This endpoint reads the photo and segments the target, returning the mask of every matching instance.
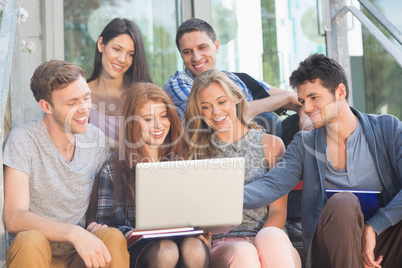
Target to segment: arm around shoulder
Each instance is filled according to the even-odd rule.
[[[249,107],[249,115],[252,117],[264,112],[273,112],[278,109],[281,108],[297,111],[297,113],[300,109],[301,105],[297,100],[296,93],[283,90],[280,90],[284,92],[277,94],[271,95],[271,96],[256,100],[251,101]]]

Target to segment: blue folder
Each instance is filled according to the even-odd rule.
[[[371,218],[377,211],[380,207],[384,207],[384,203],[380,191],[359,190],[341,189],[326,189],[326,195],[328,199],[334,194],[336,193],[343,192],[350,192],[354,194],[358,197],[364,217],[365,221]]]

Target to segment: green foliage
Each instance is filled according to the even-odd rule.
[[[87,23],[88,19],[88,14],[90,14],[102,4],[114,5],[114,0],[107,1],[91,0],[82,1],[80,0],[69,0],[64,2],[64,28],[65,50],[65,56],[66,60],[70,61],[82,67],[84,70],[87,77],[91,76],[93,69],[93,60],[95,48],[95,43],[89,36]]]
[[[263,38],[263,80],[267,82],[272,85],[280,85],[280,67],[277,46],[276,22],[275,13],[275,0],[261,0],[261,10]]]
[[[1,26],[2,18],[3,14],[4,4],[3,2],[0,2],[0,28]]]
[[[149,41],[148,37],[144,35],[144,42],[151,75],[154,83],[161,87],[168,81],[170,77],[176,70],[176,49],[175,42],[172,36],[162,27],[154,27],[153,43]]]
[[[83,68],[87,77],[91,76],[93,69],[93,62],[96,45],[95,41],[90,37],[88,26],[89,14],[93,14],[93,12],[101,7],[108,7],[112,9],[117,6],[118,0],[88,0],[84,1],[78,0],[64,0],[64,17],[65,39],[65,56],[66,60],[73,62]],[[174,37],[169,34],[167,30],[162,27],[158,27],[153,25],[153,36],[147,36],[143,31],[143,37],[152,80],[158,85],[162,87],[176,70],[176,51]],[[99,14],[98,19],[108,20],[108,14],[105,15]],[[150,22],[141,22],[133,21],[139,25],[145,25]],[[109,9],[105,8],[104,12]]]
[[[368,30],[363,27],[363,40],[364,54],[363,56],[364,66],[367,112],[376,114],[387,113],[395,115],[400,119],[402,118],[402,110],[400,106],[402,102],[401,86],[402,84],[402,69],[396,62],[370,33]],[[390,34],[384,30],[382,26],[365,10],[363,10],[366,16],[368,16],[383,32],[386,36],[390,37]]]

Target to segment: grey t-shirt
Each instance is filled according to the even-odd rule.
[[[85,226],[85,216],[88,206],[95,176],[106,159],[109,152],[109,145],[105,143],[104,133],[89,123],[87,133],[75,135],[76,141],[76,147],[72,161],[67,161],[59,152],[48,134],[44,121],[40,120],[12,128],[3,147],[3,161],[5,165],[23,172],[29,176],[30,205],[29,210],[38,215],[54,221]]]
[[[217,151],[213,158],[244,157],[245,159],[245,185],[258,179],[269,170],[263,146],[263,132],[254,129],[250,129],[246,135],[235,143],[226,143],[213,136],[211,137],[211,141],[217,150]],[[254,237],[262,228],[268,216],[268,206],[255,209],[243,209],[243,219],[241,224],[226,234],[213,236],[213,239],[217,239],[223,237]]]
[[[360,122],[358,119],[356,128],[346,141],[346,161],[347,169],[340,169],[336,170],[330,160],[329,157],[328,146],[326,150],[326,157],[327,163],[326,168],[325,187],[328,189],[344,189],[367,190],[382,190],[382,187],[380,177],[376,170],[375,163],[370,152],[369,147]]]

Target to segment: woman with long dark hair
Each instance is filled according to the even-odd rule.
[[[152,82],[149,71],[142,35],[140,30],[136,24],[126,19],[116,18],[108,23],[98,38],[95,50],[94,65],[93,73],[87,81],[91,91],[91,97],[93,105],[89,118],[90,122],[102,130],[109,139],[111,147],[116,147],[119,136],[120,124],[124,100],[130,86],[136,82]]]

